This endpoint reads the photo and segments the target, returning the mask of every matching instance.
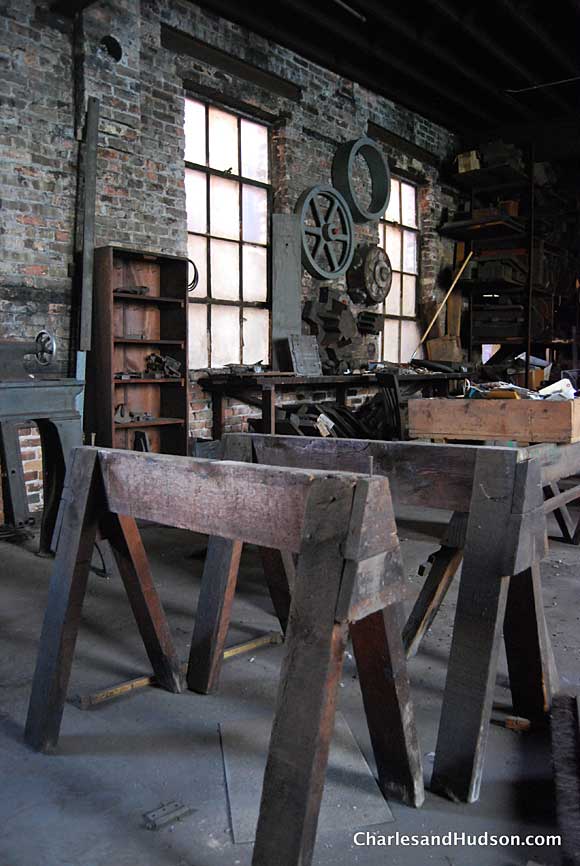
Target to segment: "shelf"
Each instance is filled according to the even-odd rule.
[[[524,171],[517,169],[509,163],[505,163],[494,166],[481,168],[476,170],[454,174],[452,180],[454,185],[466,191],[488,191],[506,189],[523,189],[529,187],[530,179]]]
[[[528,291],[528,285],[520,283],[511,283],[510,281],[498,279],[489,281],[477,280],[460,280],[456,286],[462,290],[476,294],[479,293],[508,294],[512,295],[523,294],[527,295]],[[533,294],[553,295],[554,292],[542,285],[537,284],[533,286]]]
[[[441,236],[461,241],[495,240],[518,237],[526,235],[526,229],[522,222],[513,217],[499,215],[478,220],[457,221],[445,223],[438,231]]]
[[[184,385],[184,378],[170,377],[168,378],[134,378],[124,379],[114,378],[113,381],[115,385],[121,385],[121,386],[137,384],[176,384],[182,386]]]
[[[120,336],[114,336],[113,339],[114,343],[137,345],[175,345],[183,348],[184,344],[184,340],[169,340],[165,339],[143,338],[144,339],[136,338],[131,338]]]
[[[115,429],[138,429],[142,427],[177,426],[181,426],[185,423],[183,419],[169,418],[157,418],[149,420],[134,422],[114,422]]]
[[[177,305],[183,308],[185,304],[184,299],[146,295],[137,295],[129,293],[121,293],[113,292],[113,301],[128,301],[138,303],[160,304],[163,305],[168,304],[173,305]]]

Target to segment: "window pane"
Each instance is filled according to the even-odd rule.
[[[241,144],[242,176],[264,182],[268,182],[268,131],[265,126],[241,119]]]
[[[243,225],[243,239],[250,242],[267,244],[267,194],[265,190],[244,185],[242,190],[243,202],[243,211],[242,215]]]
[[[195,264],[198,270],[199,277],[197,286],[194,291],[189,293],[189,298],[201,298],[207,296],[207,242],[206,238],[195,235],[188,235],[188,256]],[[189,264],[189,280],[193,279],[193,268]]]
[[[207,312],[207,306],[203,304],[190,303],[188,306],[188,365],[189,369],[207,368],[208,364]]]
[[[239,174],[238,161],[238,143],[237,116],[209,107],[209,166],[220,171],[230,171],[234,174]]]
[[[416,202],[416,190],[414,186],[406,183],[401,183],[401,207],[402,211],[401,220],[403,224],[408,226],[417,227]]]
[[[402,315],[415,317],[416,312],[416,276],[403,275],[402,284]]]
[[[391,182],[391,190],[389,204],[384,216],[387,221],[400,222],[400,216],[399,199],[400,181],[392,179]]]
[[[423,347],[415,352],[420,341],[421,335],[417,322],[402,321],[401,346],[401,361],[405,363],[409,362],[414,351],[416,358],[423,358]]]
[[[409,231],[403,231],[403,270],[412,273],[417,273],[417,237],[416,233]]]
[[[399,361],[399,320],[391,319],[384,319],[384,335],[383,360],[395,362]]]
[[[206,139],[205,116],[205,107],[202,103],[186,98],[185,101],[185,160],[206,166]]]
[[[401,270],[401,231],[398,227],[387,225],[385,227],[385,250],[389,257],[393,270]]]
[[[392,283],[391,288],[385,302],[385,313],[391,315],[399,316],[401,313],[401,302],[400,298],[401,292],[401,277],[400,273],[393,273]]]
[[[211,267],[211,291],[212,297],[227,300],[239,300],[239,244],[226,241],[212,240],[210,241]]]
[[[206,175],[202,172],[186,169],[185,174],[186,207],[187,215],[187,230],[194,231],[205,233],[207,230],[207,210],[206,187]]]
[[[243,259],[243,296],[245,301],[264,302],[267,300],[267,250],[262,247],[258,247],[247,245],[243,245],[242,251]]]
[[[212,305],[211,310],[211,367],[219,367],[231,363],[240,364],[240,358],[239,307],[220,306]]]
[[[227,238],[239,239],[239,183],[222,178],[211,176],[210,181],[210,230],[212,234]]]
[[[243,364],[253,364],[259,362],[268,363],[269,357],[269,310],[246,308],[243,311]]]

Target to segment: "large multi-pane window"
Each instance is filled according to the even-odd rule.
[[[188,256],[197,266],[199,278],[196,288],[189,296],[189,367],[193,369],[238,364],[267,363],[269,359],[268,261],[269,188],[269,129],[264,125],[194,99],[185,98],[185,179],[188,239]]]
[[[384,322],[382,342],[382,360],[397,362],[408,362],[416,348],[421,336],[417,320],[417,293],[419,238],[417,188],[412,184],[393,178],[391,182],[391,194],[388,207],[379,225],[380,244],[388,254],[393,271],[393,277],[391,289],[384,304]]]

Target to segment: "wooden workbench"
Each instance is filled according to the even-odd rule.
[[[346,405],[347,391],[352,388],[378,387],[377,375],[373,373],[342,375],[304,376],[291,373],[268,372],[257,374],[234,375],[225,373],[212,373],[198,380],[203,389],[211,394],[213,418],[212,427],[212,439],[221,439],[225,429],[225,399],[232,398],[251,406],[260,407],[262,412],[263,432],[275,434],[275,422],[276,397],[279,392],[303,389],[313,389],[334,390],[337,405],[342,407]],[[434,394],[442,397],[447,396],[450,382],[463,378],[463,374],[451,373],[400,373],[397,377],[401,385],[416,385],[420,387],[428,385]]]

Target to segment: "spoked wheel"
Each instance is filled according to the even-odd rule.
[[[345,273],[351,263],[355,249],[354,238],[354,225],[348,205],[342,195],[331,186],[315,186],[304,191],[297,202],[295,212],[301,216],[302,264],[311,275],[319,279],[330,280],[340,277]]]

